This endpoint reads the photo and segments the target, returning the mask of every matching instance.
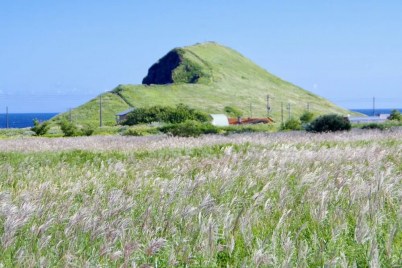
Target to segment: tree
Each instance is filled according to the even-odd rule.
[[[62,131],[66,137],[80,136],[80,134],[76,125],[66,120],[62,120],[59,124]]]
[[[399,110],[394,109],[393,111],[392,109],[390,116],[388,118],[389,120],[393,120],[402,121],[402,115]]]
[[[350,130],[351,128],[351,124],[348,118],[338,115],[334,114],[330,114],[328,115],[324,115],[319,117],[310,123],[306,129],[307,131],[312,132],[330,132],[339,131]]]
[[[181,123],[187,120],[195,120],[201,122],[206,122],[210,120],[209,115],[201,111],[191,108],[188,106],[183,104],[179,104],[175,107],[163,106],[154,106],[147,108],[139,108],[134,110],[127,115],[127,119],[121,124],[126,125],[146,124],[154,122],[175,123]]]
[[[313,120],[314,114],[312,112],[306,111],[300,116],[300,120],[302,124],[305,124],[309,123]]]
[[[159,128],[160,132],[175,136],[188,137],[197,137],[201,135],[202,134],[215,134],[219,133],[219,128],[218,128],[207,122],[201,122],[193,120],[187,120],[187,121],[179,123],[166,125]]]
[[[31,129],[34,133],[35,131],[35,135],[40,136],[45,135],[49,129],[50,127],[49,122],[45,121],[46,122],[41,123],[36,119],[33,121],[34,125]]]
[[[298,119],[290,118],[290,119],[285,122],[285,123],[281,125],[281,130],[301,130],[302,128],[301,123]]]

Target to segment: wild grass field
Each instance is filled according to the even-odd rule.
[[[300,132],[261,134],[241,134],[225,136],[203,136],[199,138],[178,138],[161,136],[143,137],[106,136],[67,138],[21,138],[0,140],[0,267],[259,267],[402,267],[402,133],[401,128],[391,131],[354,131],[346,133],[326,134],[311,134]]]

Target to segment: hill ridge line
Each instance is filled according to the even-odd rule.
[[[111,93],[116,95],[126,103],[130,108],[134,107],[136,106],[132,105],[132,103],[127,100],[127,98],[120,94],[122,93],[118,92],[111,92]]]
[[[331,113],[345,115],[352,113],[330,102],[326,99],[272,74],[263,68],[233,49],[215,43],[211,45],[207,43],[200,46],[196,45],[173,49],[160,59],[158,63],[175,49],[184,52],[181,56],[185,62],[179,71],[180,79],[177,83],[166,83],[160,84],[156,83],[132,85],[131,84],[121,85],[110,91],[110,100],[103,105],[106,107],[103,118],[106,124],[115,125],[115,114],[124,110],[128,107],[135,107],[139,108],[159,105],[164,106],[174,106],[180,103],[184,103],[192,108],[199,109],[207,113],[223,113],[225,107],[229,106],[238,108],[245,115],[257,117],[267,116],[267,105],[270,105],[270,116],[280,123],[291,118],[297,118],[307,110],[317,115],[327,114]],[[77,122],[91,124],[95,125],[98,119],[96,103],[90,101],[76,108],[78,116]],[[201,77],[202,81],[197,80],[192,82],[186,78],[194,78],[198,74],[206,75]],[[169,60],[177,60],[177,56],[162,63],[169,65]],[[154,73],[153,75],[160,77],[166,73]],[[65,117],[69,115],[65,113],[59,117]]]
[[[199,60],[206,66],[208,67],[209,74],[211,75],[211,79],[210,83],[215,81],[214,76],[213,70],[209,63],[203,59],[194,52],[190,50],[187,50],[185,51],[191,54]]]

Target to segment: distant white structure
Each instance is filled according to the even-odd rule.
[[[223,114],[210,114],[210,115],[212,118],[212,125],[217,126],[229,126],[229,121],[227,116]]]
[[[388,119],[390,116],[390,114],[379,114],[379,117],[382,119]]]
[[[352,117],[348,116],[349,121],[352,123],[383,123],[388,120],[387,118],[391,115],[389,114],[379,114],[378,116],[374,116],[356,117]]]

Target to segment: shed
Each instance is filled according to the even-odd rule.
[[[212,118],[212,125],[217,126],[229,126],[229,121],[227,116],[223,114],[210,114],[210,115]]]
[[[136,109],[133,107],[129,109],[124,111],[117,114],[116,115],[116,120],[117,124],[118,124],[125,120],[127,116],[127,114],[133,111],[134,110]]]
[[[269,117],[261,118],[249,118],[251,117],[246,118],[242,118],[238,117],[240,118],[229,118],[229,124],[232,125],[252,124],[266,124],[273,123],[274,121],[273,119]]]

